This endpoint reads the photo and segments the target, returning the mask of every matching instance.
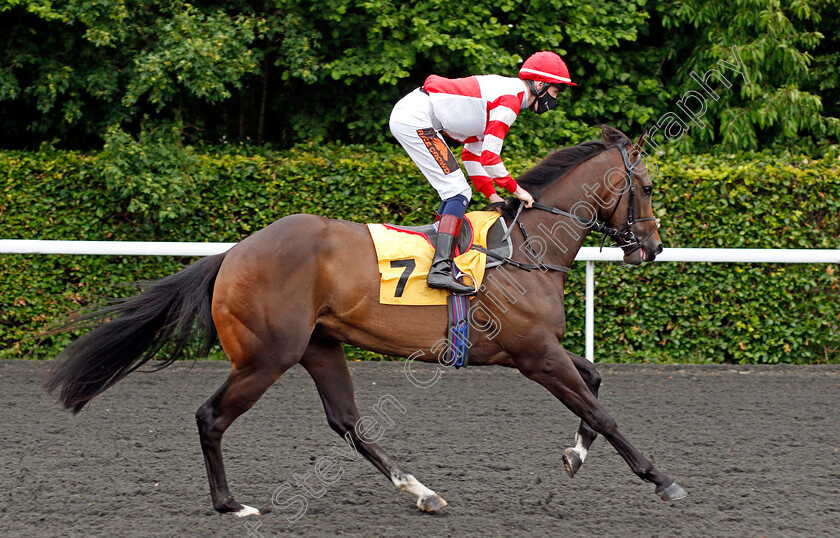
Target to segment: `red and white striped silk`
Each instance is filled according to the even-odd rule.
[[[491,75],[475,76],[457,79],[448,79],[431,74],[426,80],[424,88],[430,97],[434,114],[446,134],[452,138],[464,142],[462,157],[465,169],[478,190],[488,197],[495,192],[494,182],[512,193],[518,186],[503,164],[500,155],[504,139],[523,106],[527,90],[525,85],[520,79]]]

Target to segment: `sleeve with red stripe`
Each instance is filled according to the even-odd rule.
[[[480,161],[480,157],[473,151],[481,151],[482,141],[466,142],[462,151],[462,160],[466,170],[477,190],[489,198],[492,194],[497,193],[493,181],[487,174]]]
[[[500,155],[504,139],[517,116],[523,95],[521,94],[515,95],[505,94],[488,104],[488,120],[485,132],[480,159],[480,163],[495,183],[513,193],[518,186],[502,163]]]

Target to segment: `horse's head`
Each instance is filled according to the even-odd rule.
[[[647,138],[644,132],[635,144],[619,130],[608,126],[602,126],[603,141],[592,141],[554,151],[540,163],[520,176],[516,181],[532,194],[538,202],[533,206],[570,219],[552,227],[552,233],[563,228],[571,239],[583,239],[572,227],[604,233],[613,238],[624,251],[624,262],[634,265],[653,260],[663,249],[652,207],[652,183],[642,153]],[[512,218],[520,204],[513,198],[504,210]]]
[[[647,137],[646,130],[634,144],[618,130],[604,126],[604,137],[608,142],[613,138],[620,136],[616,146],[604,154],[609,157],[611,166],[604,175],[602,184],[601,195],[598,199],[603,201],[598,213],[601,220],[609,227],[620,232],[614,238],[623,251],[625,263],[636,265],[652,261],[663,251],[663,245],[658,232],[659,220],[654,215],[652,205],[653,186],[642,153]]]

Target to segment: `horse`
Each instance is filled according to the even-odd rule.
[[[222,436],[234,420],[249,409],[289,368],[300,363],[314,380],[330,426],[400,489],[415,496],[417,508],[432,513],[448,503],[410,474],[358,427],[360,418],[342,343],[379,353],[426,362],[438,361],[435,345],[445,333],[448,324],[446,306],[380,305],[378,264],[371,236],[365,225],[305,213],[282,217],[222,253],[201,259],[178,272],[145,286],[140,294],[80,313],[63,328],[92,328],[62,351],[44,378],[45,390],[58,392],[59,403],[77,414],[90,400],[153,358],[162,369],[191,350],[204,357],[218,340],[233,366],[226,380],[195,414],[214,509],[244,517],[260,511],[236,501],[228,488],[221,450]],[[564,291],[568,268],[590,230],[609,234],[623,250],[624,262],[635,265],[653,261],[663,248],[652,206],[652,184],[642,160],[645,133],[634,143],[620,130],[602,125],[601,139],[554,151],[517,180],[537,201],[529,210],[511,198],[501,212],[509,227],[515,251],[503,265],[489,269],[473,303],[483,305],[473,313],[479,328],[497,322],[496,331],[470,331],[470,365],[501,365],[515,369],[547,389],[581,420],[574,442],[562,455],[566,472],[574,478],[598,434],[602,434],[641,479],[654,484],[657,495],[669,501],[686,497],[686,490],[660,471],[627,440],[597,398],[601,378],[591,362],[563,348],[561,342],[565,334]]]

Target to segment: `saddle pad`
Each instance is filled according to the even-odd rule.
[[[428,288],[426,279],[434,254],[434,248],[425,234],[381,224],[367,224],[375,246],[381,278],[380,287],[380,303],[396,305],[447,305],[448,291]],[[486,254],[471,249],[455,258],[456,267],[465,275],[464,283],[479,288],[482,282],[486,266]],[[478,211],[469,213],[465,216],[471,223],[473,231],[473,242],[483,247],[487,245],[487,234],[500,215],[494,211]]]

